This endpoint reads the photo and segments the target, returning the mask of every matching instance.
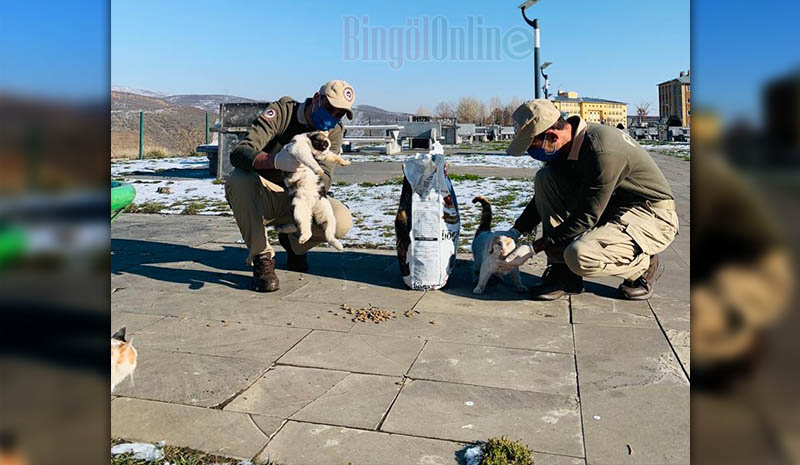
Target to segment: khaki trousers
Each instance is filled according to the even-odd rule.
[[[250,251],[246,264],[252,264],[253,257],[264,253],[274,258],[275,253],[267,238],[266,226],[294,223],[291,200],[282,187],[262,177],[256,173],[235,168],[227,180],[225,186],[225,194],[245,243]],[[328,196],[336,219],[336,238],[342,238],[352,226],[352,218],[348,209],[338,200]],[[295,253],[302,255],[315,246],[325,241],[324,232],[315,222],[312,226],[312,238],[304,244],[298,244],[298,234],[289,234],[290,244]]]
[[[625,279],[636,279],[646,271],[650,263],[650,257],[665,250],[673,240],[678,230],[678,219],[672,200],[615,209],[602,216],[609,219],[599,224],[564,246],[546,250],[549,263],[564,263],[575,273],[584,277],[616,276]],[[579,194],[579,181],[551,167],[543,167],[536,173],[534,186],[536,206],[542,220],[543,237],[547,235],[567,218],[571,209],[575,208]]]

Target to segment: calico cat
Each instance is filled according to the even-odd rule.
[[[123,327],[111,336],[111,392],[113,393],[114,388],[128,376],[132,376],[137,364],[137,351],[132,344],[132,341],[128,342],[125,338],[126,328]]]
[[[325,131],[318,131],[310,133],[297,135],[284,149],[303,164],[293,173],[285,173],[284,183],[287,193],[291,199],[295,224],[281,225],[276,228],[281,233],[301,232],[297,241],[302,244],[310,240],[312,220],[317,222],[324,230],[326,241],[338,250],[344,250],[341,242],[335,237],[336,221],[331,205],[326,195],[321,176],[324,172],[316,161],[329,161],[346,167],[350,162],[329,150],[330,142]]]
[[[500,261],[505,259],[517,246],[513,238],[491,231],[492,211],[489,203],[483,196],[477,196],[473,199],[473,203],[480,203],[482,207],[481,220],[472,243],[473,261],[473,279],[476,284],[473,293],[482,294],[490,278],[495,275],[501,277],[507,273],[499,270],[498,265]],[[520,291],[526,290],[522,283],[518,267],[510,272],[513,284]]]

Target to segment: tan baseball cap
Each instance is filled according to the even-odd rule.
[[[353,119],[352,105],[353,105],[355,98],[355,91],[347,82],[340,80],[333,80],[324,84],[320,89],[319,93],[327,97],[328,102],[334,107],[338,109],[345,110],[349,119]]]
[[[562,114],[549,99],[534,99],[524,103],[517,108],[512,115],[516,128],[516,133],[506,152],[510,155],[517,156],[524,154],[530,146],[536,136],[544,132],[554,124]]]

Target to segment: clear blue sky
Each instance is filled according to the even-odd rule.
[[[764,83],[793,71],[800,72],[800,29],[798,23],[800,4],[795,0],[757,2],[740,0],[729,0],[723,3],[716,0],[692,0],[692,62],[692,103],[695,108],[704,107],[716,110],[728,121],[743,117],[755,122],[761,117],[761,95]]]
[[[328,3],[326,7],[311,1],[115,1],[111,5],[111,84],[176,94],[195,93],[223,93],[258,99],[273,99],[287,94],[298,98],[312,94],[326,79],[338,78],[347,80],[356,88],[357,104],[369,104],[392,110],[413,112],[420,104],[432,109],[440,101],[472,95],[486,101],[490,96],[532,98],[533,58],[529,53],[521,59],[501,51],[500,59],[492,61],[457,61],[449,54],[442,60],[406,61],[396,68],[386,61],[346,60],[346,45],[353,55],[354,32],[349,43],[345,38],[345,17],[357,17],[360,31],[365,16],[370,27],[403,27],[402,33],[408,32],[407,20],[442,17],[450,28],[466,28],[468,15],[488,27],[497,27],[501,34],[510,34],[520,27],[529,42],[523,42],[510,52],[525,51],[532,42],[532,30],[524,23],[517,7],[521,0],[443,2],[439,1],[414,1],[392,2],[359,1]],[[690,66],[690,0],[651,1],[543,0],[528,10],[541,21],[541,62],[550,61],[551,93],[559,88],[578,91],[581,95],[626,101],[632,114],[634,105],[647,100],[657,113],[657,83],[670,79]],[[403,50],[400,56],[408,57],[410,52]]]

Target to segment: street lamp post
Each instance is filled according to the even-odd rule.
[[[528,0],[519,5],[523,18],[527,24],[528,24],[534,29],[534,95],[537,100],[540,96],[539,67],[540,32],[537,18],[531,20],[525,15],[525,10],[539,1],[540,0]]]
[[[543,88],[544,92],[544,98],[548,100],[549,94],[549,83],[548,76],[544,71],[546,68],[552,64],[552,62],[545,62],[540,66],[540,70],[544,79],[544,84]]]

